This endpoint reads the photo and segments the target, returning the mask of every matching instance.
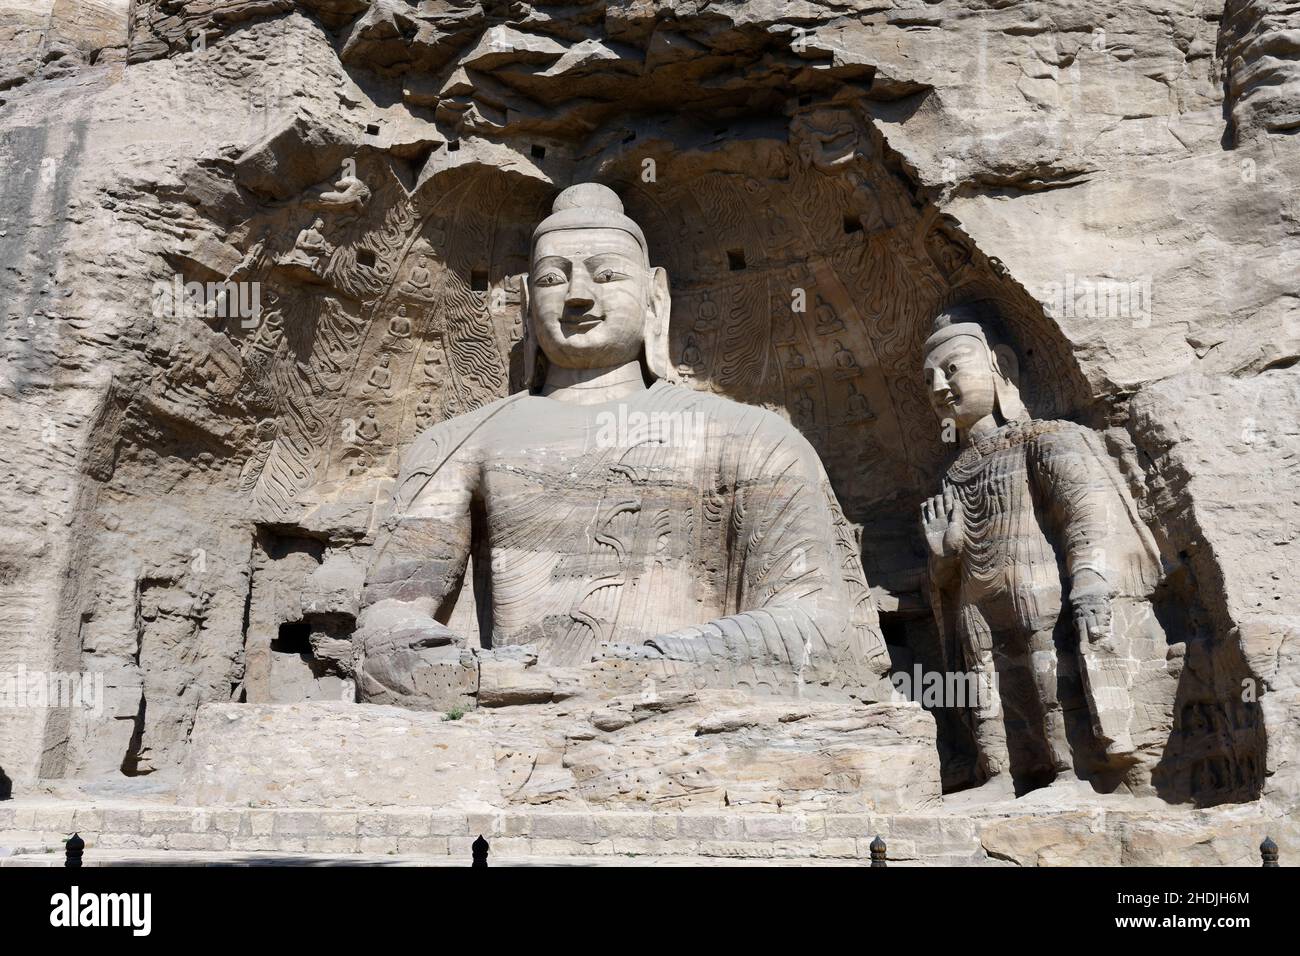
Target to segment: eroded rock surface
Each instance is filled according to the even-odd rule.
[[[20,790],[40,778],[177,772],[203,704],[220,709],[354,694],[350,649],[362,575],[403,454],[418,433],[517,391],[524,376],[519,290],[531,229],[563,186],[593,180],[615,188],[673,281],[668,357],[685,385],[773,411],[797,427],[818,455],[855,538],[895,669],[943,667],[926,590],[926,548],[914,517],[952,457],[934,427],[919,371],[932,316],[944,304],[971,297],[997,300],[1014,347],[1035,370],[1022,398],[1035,419],[1074,421],[1100,434],[1157,546],[1165,583],[1150,601],[1176,655],[1168,799],[1201,803],[1295,798],[1300,501],[1294,496],[1300,342],[1294,3],[1259,0],[1141,6],[1125,2],[860,4],[404,3],[337,0],[138,2],[130,7],[22,4],[0,39],[0,223],[6,535],[0,536],[0,670],[104,674],[103,709],[8,708],[0,718],[0,769]],[[555,694],[523,665],[504,665],[472,688],[508,710]],[[938,749],[950,790],[971,783],[972,744],[940,712]],[[176,284],[235,282],[225,303],[176,302]],[[446,625],[461,634],[478,633],[473,602],[461,600]],[[438,686],[464,698],[458,671]]]
[[[557,809],[689,811],[908,811],[935,805],[941,792],[933,722],[917,704],[846,705],[756,701],[738,692],[704,691],[649,697],[640,694],[590,701],[483,709],[455,720],[381,705],[315,702],[281,706],[214,704],[201,707],[177,795],[181,802],[203,806],[378,808],[412,806],[478,810],[533,806]],[[283,752],[286,738],[296,741],[292,755]]]

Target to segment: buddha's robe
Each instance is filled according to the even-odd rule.
[[[751,687],[782,693],[816,687],[861,688],[877,684],[889,665],[852,531],[843,518],[816,453],[794,427],[771,412],[661,381],[628,398],[596,405],[579,405],[522,393],[434,426],[419,437],[408,455],[363,596],[364,626],[433,633],[432,620],[446,622],[472,553],[483,646],[530,645],[542,664],[575,665],[601,655],[604,644],[641,646],[672,660],[695,662],[710,672],[711,685]]]
[[[1113,756],[1134,750],[1134,681],[1144,660],[1155,656],[1163,664],[1164,638],[1147,602],[1160,576],[1158,552],[1117,472],[1093,431],[1066,421],[1012,422],[973,442],[948,469],[943,486],[960,503],[962,526],[958,578],[946,589],[932,576],[932,599],[966,666],[987,675],[998,669],[994,659],[1039,654],[1031,666],[1048,723],[1059,705],[1056,695],[1055,647],[1075,647],[1094,736]],[[1105,584],[1113,619],[1110,637],[1077,641],[1069,605],[1073,584],[1086,571]],[[1000,705],[1017,702],[987,699],[975,716],[984,725],[980,747],[1002,750]],[[995,773],[1006,758],[995,752],[981,754]]]

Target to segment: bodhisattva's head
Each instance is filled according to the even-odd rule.
[[[564,369],[611,369],[641,359],[648,380],[668,377],[668,322],[670,306],[666,271],[650,266],[645,236],[635,222],[623,214],[622,202],[609,187],[589,182],[567,188],[554,200],[552,213],[534,230],[529,272],[523,284],[528,335],[525,344],[525,383],[530,390],[542,385],[546,362]]]
[[[1013,351],[1005,345],[991,343],[978,309],[971,306],[957,306],[941,312],[934,322],[935,331],[925,343],[923,373],[930,403],[940,421],[953,423],[963,437],[1028,417],[1018,391],[1018,363]]]

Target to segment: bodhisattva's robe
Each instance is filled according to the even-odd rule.
[[[1162,739],[1152,704],[1135,704],[1135,682],[1144,668],[1153,676],[1163,672],[1166,642],[1148,599],[1161,578],[1158,551],[1118,473],[1093,431],[1067,421],[1014,421],[971,443],[950,467],[943,488],[959,503],[962,528],[958,574],[947,583],[932,577],[932,600],[968,669],[1003,678],[1000,694],[981,702],[975,714],[982,761],[988,774],[1007,770],[1006,708],[1019,727],[1043,721],[1039,749],[1064,743],[1057,663],[1068,663],[1081,679],[1092,732],[1102,749],[1154,763]],[[1078,581],[1103,582],[1114,621],[1108,638],[1078,640],[1070,608]],[[1033,688],[1034,702],[1007,698],[1025,693],[1025,684]],[[1031,672],[1022,683],[1013,674]]]
[[[578,405],[521,393],[440,424],[422,434],[409,452],[364,591],[362,624],[371,633],[434,633],[447,619],[473,553],[482,645],[492,647],[529,644],[543,665],[576,665],[599,656],[605,643],[651,647],[671,660],[696,662],[711,672],[710,685],[752,687],[783,694],[821,687],[860,689],[876,685],[889,666],[852,531],[843,518],[816,453],[794,427],[771,412],[661,381],[632,397],[597,405]]]

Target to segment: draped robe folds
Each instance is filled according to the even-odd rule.
[[[1007,423],[990,435],[977,439],[958,457],[945,476],[944,488],[961,506],[960,575],[950,588],[942,588],[932,573],[932,600],[942,628],[955,639],[953,651],[971,670],[990,671],[994,644],[1054,629],[1081,573],[1104,584],[1114,618],[1111,638],[1079,643],[1080,668],[1095,735],[1114,752],[1126,750],[1134,711],[1131,693],[1139,664],[1134,646],[1149,643],[1159,630],[1146,601],[1160,580],[1159,553],[1120,477],[1093,431],[1067,421],[1031,421]],[[991,720],[1000,702],[984,700],[976,718]],[[1016,634],[998,632],[1009,626]]]
[[[363,626],[432,633],[447,619],[473,553],[482,645],[495,647],[528,644],[543,664],[567,666],[590,661],[606,644],[647,645],[668,659],[695,663],[709,672],[711,686],[761,687],[771,692],[878,687],[889,663],[852,531],[842,516],[816,452],[792,425],[770,412],[660,381],[628,398],[595,405],[578,405],[522,393],[434,426],[419,437],[407,457],[363,595]]]

